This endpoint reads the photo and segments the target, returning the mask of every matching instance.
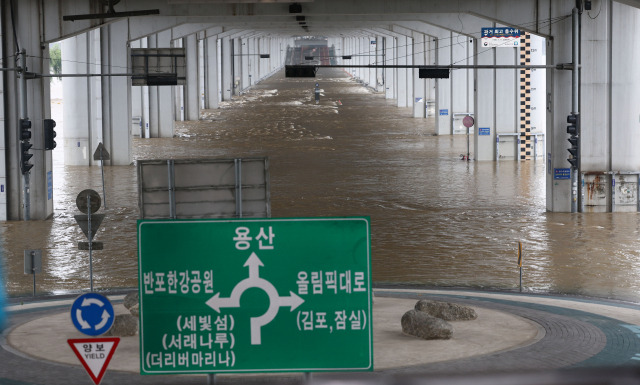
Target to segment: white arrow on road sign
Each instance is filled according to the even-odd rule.
[[[82,311],[81,309],[77,309],[76,312],[76,318],[82,329],[90,329],[90,324],[83,319],[82,316]]]
[[[106,310],[104,310],[102,316],[102,321],[95,326],[95,330],[99,330],[103,328],[107,323],[109,321],[110,315],[108,311]]]
[[[82,307],[87,306],[89,306],[93,304],[97,305],[101,307],[104,307],[104,303],[100,300],[96,298],[84,298],[81,305]]]
[[[289,296],[280,296],[274,286],[268,281],[259,277],[259,268],[264,265],[254,252],[250,256],[244,265],[249,267],[249,277],[243,280],[236,285],[232,291],[231,296],[227,298],[221,297],[218,292],[205,303],[220,314],[220,308],[225,308],[240,307],[240,299],[245,290],[252,288],[258,288],[263,289],[268,296],[270,301],[269,307],[264,315],[257,317],[251,318],[251,345],[261,345],[261,327],[266,325],[274,319],[278,312],[280,307],[290,307],[292,312],[305,301],[300,297],[291,291]]]

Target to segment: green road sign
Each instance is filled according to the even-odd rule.
[[[368,217],[349,218],[245,219],[239,220],[140,220],[138,226],[140,300],[140,353],[142,374],[173,374],[180,373],[354,371],[373,370],[373,350],[370,271],[370,230]]]

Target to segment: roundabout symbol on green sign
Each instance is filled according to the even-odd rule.
[[[140,300],[140,345],[141,373],[148,374],[314,371],[373,371],[373,352],[370,271],[370,226],[367,217],[343,218],[244,219],[240,220],[139,220],[138,225]]]

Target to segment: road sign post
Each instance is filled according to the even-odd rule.
[[[75,215],[74,218],[89,241],[90,242],[79,242],[78,246],[80,250],[89,250],[90,280],[90,290],[93,291],[93,277],[92,254],[93,249],[102,250],[104,245],[100,242],[93,242],[93,238],[104,218],[105,214],[95,214],[101,206],[101,199],[97,192],[88,188],[79,193],[77,197],[76,202],[78,209],[86,215]]]
[[[368,218],[317,218],[277,219],[138,221],[140,302],[140,353],[142,374],[262,372],[364,371],[373,369],[373,350],[370,274],[370,231]]]
[[[33,296],[37,295],[36,294],[36,273],[42,273],[42,250],[24,250],[24,274],[33,274]]]
[[[101,141],[97,147],[93,155],[93,160],[100,160],[101,162],[102,185],[103,193],[103,200],[105,209],[107,208],[106,197],[105,183],[104,172],[104,160],[110,160],[110,155],[105,147]]]

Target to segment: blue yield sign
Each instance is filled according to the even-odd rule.
[[[99,294],[93,293],[87,293],[78,297],[74,302],[71,309],[71,318],[74,325],[79,331],[87,335],[94,336],[100,335],[106,333],[112,326],[114,319],[114,311],[113,307],[107,298]]]

